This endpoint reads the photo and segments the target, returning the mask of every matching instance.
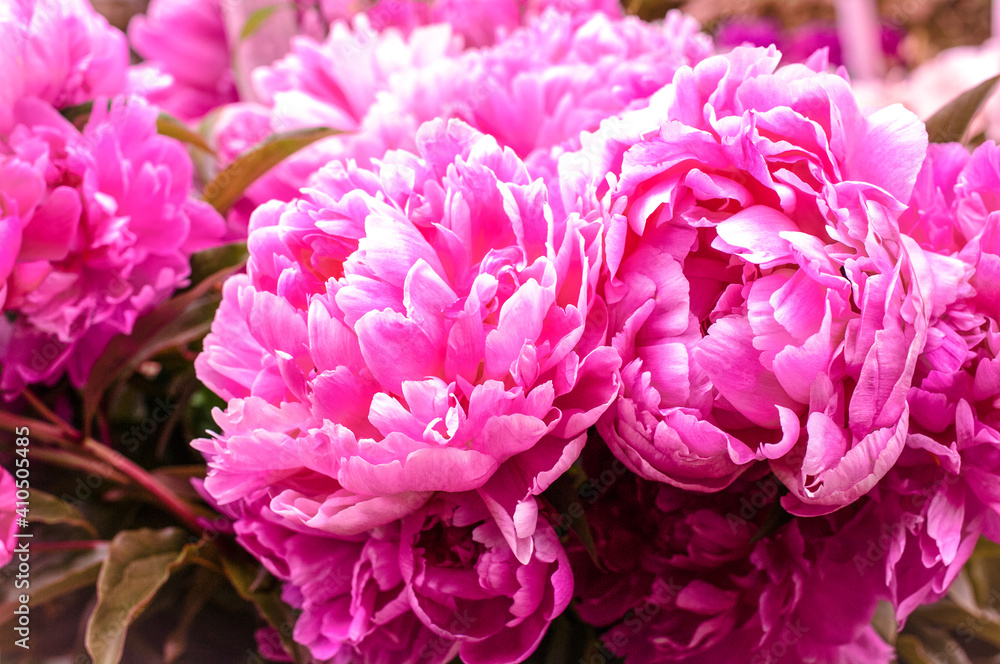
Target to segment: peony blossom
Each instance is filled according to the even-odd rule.
[[[242,26],[254,15],[247,2],[227,3],[216,0],[153,0],[146,14],[136,16],[129,25],[129,37],[133,48],[147,61],[131,69],[131,89],[180,118],[195,121],[213,109],[236,101],[259,102],[255,91],[244,86],[256,65],[268,65],[287,50],[290,33],[322,43],[327,33],[340,32],[356,44],[343,54],[361,57],[388,32],[406,36],[425,25],[444,25],[457,36],[459,48],[490,45],[550,6],[583,14],[600,12],[619,17],[619,5],[611,0],[548,0],[540,2],[481,0],[470,1],[440,0],[434,3],[396,0],[377,2],[362,12],[363,3],[332,0],[299,0],[270,15],[249,38],[253,51],[268,51],[266,58],[254,53],[241,58],[238,52],[245,49]],[[364,80],[353,67],[336,69],[331,67],[324,69],[335,77],[350,73],[350,78]]]
[[[323,125],[348,132],[325,140],[297,154],[256,183],[236,209],[234,226],[244,225],[250,211],[267,200],[290,200],[315,172],[332,159],[353,159],[365,166],[391,149],[414,149],[416,130],[425,120],[458,117],[521,155],[533,177],[544,177],[555,192],[556,155],[579,147],[580,132],[596,129],[602,119],[645,102],[681,65],[699,62],[710,54],[710,44],[694,21],[672,11],[662,23],[648,24],[633,18],[610,18],[603,14],[570,14],[549,10],[493,47],[460,52],[460,41],[451,25],[437,25],[413,29],[406,38],[396,29],[384,29],[371,39],[362,39],[369,17],[355,17],[352,31],[344,24],[335,25],[323,44],[304,37],[294,41],[292,52],[283,60],[254,72],[262,105],[233,105],[221,111],[213,133],[222,155],[230,154],[227,146],[251,146],[271,132]]]
[[[597,499],[588,501],[587,518],[593,533],[599,569],[579,544],[569,550],[576,575],[577,610],[585,622],[607,629],[601,637],[606,651],[632,664],[709,664],[722,661],[746,664],[789,662],[847,662],[888,664],[893,650],[877,636],[870,624],[877,600],[886,596],[884,576],[875,566],[858,571],[851,558],[871,534],[871,504],[863,509],[847,508],[832,516],[776,521],[781,485],[773,475],[751,471],[721,493],[698,494],[624,474]],[[607,467],[610,459],[585,451],[591,478]]]
[[[263,206],[251,222],[249,275],[229,280],[215,325],[196,364],[200,379],[230,402],[227,411],[216,416],[223,434],[197,446],[211,457],[206,489],[223,505],[262,489],[271,493],[270,509],[298,525],[347,536],[405,517],[437,491],[478,491],[522,564],[531,557],[537,510],[535,498],[575,460],[590,427],[616,395],[617,356],[603,344],[604,309],[595,292],[601,245],[600,223],[575,216],[554,220],[541,181],[532,181],[517,156],[460,122],[435,121],[417,133],[421,156],[391,152],[373,172],[333,163],[301,201]]]
[[[258,499],[240,506],[236,526],[238,541],[262,561],[266,568],[284,582],[283,599],[302,610],[293,635],[296,641],[308,647],[316,659],[341,663],[372,664],[389,661],[401,664],[445,664],[458,655],[468,664],[502,664],[522,661],[536,648],[552,619],[566,608],[572,595],[572,574],[566,554],[550,526],[539,528],[533,536],[536,544],[532,559],[522,565],[514,556],[482,501],[476,495],[444,494],[402,519],[357,536],[343,537],[312,529],[294,529]]]
[[[422,120],[437,116],[458,117],[512,149],[524,159],[532,175],[555,181],[556,154],[578,149],[581,132],[596,130],[602,120],[630,108],[643,106],[653,93],[672,80],[674,73],[683,65],[694,65],[712,54],[711,43],[695,21],[673,10],[662,21],[650,25],[634,17],[616,18],[602,14],[586,15],[548,11],[492,48],[467,52],[456,58],[442,60],[417,73],[416,83],[393,89],[403,107]]]
[[[257,68],[252,75],[259,102],[231,104],[220,108],[210,136],[223,165],[274,133],[325,125],[346,133],[323,140],[286,160],[253,184],[236,206],[229,219],[236,235],[244,234],[252,211],[268,200],[291,201],[316,173],[331,160],[351,158],[364,165],[395,147],[414,148],[413,137],[420,122],[412,118],[401,118],[397,108],[369,117],[370,108],[389,87],[390,79],[407,80],[420,68],[457,53],[461,44],[446,24],[420,28],[406,36],[396,29],[388,29],[372,37],[363,39],[368,19],[362,15],[354,19],[353,30],[344,23],[335,24],[322,43],[303,35],[292,40],[290,53],[270,66]]]
[[[8,0],[0,9],[0,31],[4,36],[0,49],[0,61],[3,65],[0,75],[0,132],[7,132],[12,126],[14,107],[18,100],[25,97],[35,97],[61,108],[83,103],[101,95],[114,95],[124,91],[129,57],[125,37],[91,8],[88,0]]]
[[[27,384],[55,380],[66,370],[75,385],[83,385],[94,362],[113,335],[130,332],[137,318],[186,282],[191,252],[211,246],[223,232],[223,220],[206,204],[190,198],[193,165],[180,142],[157,134],[155,110],[136,100],[97,100],[87,125],[81,132],[49,105],[37,99],[25,99],[14,105],[14,126],[0,149],[0,237],[4,238],[0,261],[0,297],[5,315],[0,321],[0,389],[11,395]]]
[[[462,36],[464,44],[469,47],[489,46],[500,41],[517,28],[551,8],[564,12],[584,15],[599,12],[615,18],[622,15],[620,4],[613,0],[431,0],[377,0],[364,12],[370,22],[370,31],[381,31],[389,27],[400,28],[407,32],[421,25],[448,24],[458,34]],[[348,21],[358,13],[358,3],[348,0],[320,0],[321,11],[326,19],[332,23],[338,20]]]
[[[552,620],[567,607],[572,596],[573,578],[566,553],[551,527],[543,521],[532,535],[533,555],[527,562],[517,560],[486,506],[474,496],[444,496],[424,509],[402,519],[400,534],[400,567],[412,610],[440,639],[457,641],[460,658],[468,664],[494,664],[523,661],[536,649]]]
[[[950,284],[949,290],[935,288],[942,296],[939,308],[929,321],[928,335],[908,397],[912,414],[906,450],[880,490],[880,507],[887,541],[885,563],[900,621],[921,604],[940,599],[959,572],[982,535],[1000,541],[1000,495],[997,491],[1000,441],[1000,290],[1000,147],[989,141],[971,155],[959,144],[931,145],[908,208],[900,221],[901,229],[922,245],[936,284]],[[866,565],[882,564],[882,560],[863,560]]]
[[[135,16],[129,24],[129,40],[132,46],[146,61],[132,69],[130,76],[133,89],[154,104],[183,120],[193,120],[199,118],[215,107],[239,100],[230,62],[230,52],[222,9],[218,1],[194,0],[152,0],[146,13]]]
[[[862,113],[843,78],[826,73],[823,58],[778,69],[777,51],[742,47],[679,71],[671,84],[653,96],[647,108],[605,122],[577,154],[564,156],[559,166],[566,209],[600,209],[607,228],[607,278],[601,290],[610,310],[609,340],[622,359],[623,396],[599,423],[602,435],[623,463],[645,478],[699,491],[723,489],[756,461],[766,461],[790,491],[782,503],[796,514],[820,514],[833,511],[867,493],[889,470],[903,449],[909,422],[908,393],[935,302],[935,285],[918,246],[899,232],[898,219],[911,192],[927,145],[923,126],[900,106]]]

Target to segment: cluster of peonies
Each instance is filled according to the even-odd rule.
[[[598,571],[579,551],[574,557],[581,616],[597,625],[612,627],[604,638],[609,651],[635,662],[777,662],[888,662],[892,653],[868,626],[877,600],[888,600],[902,622],[918,606],[942,597],[981,537],[1000,538],[998,334],[1000,257],[1000,147],[988,142],[971,155],[961,144],[927,146],[924,128],[900,106],[862,113],[847,85],[818,62],[778,68],[774,51],[738,49],[679,73],[644,109],[607,122],[559,165],[564,196],[585,208],[597,204],[606,223],[607,278],[599,292],[609,308],[609,339],[622,358],[620,397],[599,422],[598,429],[614,455],[639,477],[598,502],[588,516],[597,536]],[[802,602],[819,597],[827,608],[821,618]]]
[[[970,157],[962,146],[930,146],[922,122],[900,106],[865,111],[822,53],[780,68],[776,49],[741,47],[717,56],[679,14],[654,27],[623,18],[548,12],[491,47],[462,50],[448,24],[381,34],[352,77],[336,66],[352,36],[340,23],[323,43],[301,39],[287,58],[254,74],[267,102],[252,109],[264,131],[322,120],[351,130],[275,174],[287,189],[250,202],[248,274],[232,278],[197,368],[200,379],[229,402],[216,416],[221,433],[194,444],[209,460],[206,492],[235,520],[239,540],[285,583],[285,598],[303,611],[294,635],[321,661],[520,662],[535,648],[551,620],[569,605],[603,632],[605,650],[591,659],[637,662],[889,662],[893,652],[870,625],[877,601],[889,601],[903,621],[916,606],[941,597],[981,536],[999,537],[1000,495],[996,494],[1000,248],[1000,149],[989,143]],[[595,545],[588,551],[547,502],[545,489],[573,467],[609,481],[580,493]],[[219,132],[238,145],[243,116]]]
[[[283,599],[301,611],[293,635],[319,661],[341,664],[509,664],[529,658],[555,618],[569,609],[600,630],[604,646],[589,661],[888,663],[893,652],[870,625],[878,601],[889,602],[899,620],[944,594],[982,535],[1000,542],[1000,146],[929,145],[924,124],[901,106],[866,110],[823,51],[783,67],[778,49],[741,46],[720,55],[692,20],[674,12],[655,24],[622,15],[617,3],[596,1],[464,2],[298,2],[279,7],[254,35],[243,29],[254,3],[159,0],[130,26],[132,45],[148,61],[130,69],[126,42],[81,0],[16,0],[0,10],[4,83],[0,100],[0,389],[9,396],[31,383],[68,378],[79,387],[107,342],[188,280],[190,255],[236,233],[247,238],[248,269],[230,278],[196,369],[200,380],[228,403],[214,414],[220,431],[193,444],[208,460],[204,494],[231,519],[238,541],[283,583]],[[156,133],[159,107],[203,126],[224,165],[274,132],[322,126],[345,131],[303,150],[252,185],[226,220],[192,195],[193,163],[181,143]],[[588,476],[570,506],[556,504],[554,482]],[[1,511],[0,563],[10,552],[14,516]],[[13,504],[13,478],[0,475],[0,506]],[[586,517],[590,538],[568,531],[570,518]],[[93,109],[73,123],[66,108],[87,102]]]
[[[125,97],[129,53],[124,35],[111,27],[84,0],[16,0],[0,10],[0,30],[3,34],[3,97],[0,101],[0,305],[0,392],[14,397],[26,384],[57,381],[66,372],[77,387],[83,385],[94,362],[114,335],[131,331],[137,318],[187,281],[190,253],[216,243],[225,229],[224,220],[208,205],[192,198],[193,166],[182,143],[157,134],[158,111],[141,100]],[[92,101],[92,110],[72,122],[59,110]]]
[[[575,13],[603,12],[613,16],[621,15],[620,5],[614,0],[311,0],[296,0],[281,6],[255,0],[228,2],[221,0],[151,0],[147,14],[135,17],[129,27],[129,41],[146,62],[131,69],[132,89],[178,117],[196,121],[215,108],[240,101],[253,102],[267,100],[267,93],[249,84],[253,65],[267,65],[291,49],[308,60],[309,42],[331,41],[327,50],[334,50],[343,58],[381,50],[382,65],[394,67],[392,60],[406,54],[382,45],[384,32],[406,37],[428,25],[446,26],[455,36],[459,48],[489,46],[550,8]],[[350,67],[345,71],[326,69],[332,77],[349,76],[355,85],[370,82],[370,73]],[[240,57],[248,45],[258,53],[249,65]],[[248,21],[257,26],[253,35],[243,31]]]

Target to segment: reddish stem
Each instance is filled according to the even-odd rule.
[[[201,534],[204,529],[199,522],[197,516],[189,504],[181,499],[152,475],[133,461],[109,447],[91,438],[85,438],[81,447],[97,459],[115,467],[157,498],[163,508],[170,512],[186,527],[194,533]]]
[[[44,402],[28,389],[24,388],[21,394],[31,405],[37,412],[59,428],[64,433],[73,440],[77,441],[82,439],[82,434],[76,429],[48,407]]]
[[[37,541],[31,543],[31,550],[36,552],[59,551],[88,550],[96,549],[109,543],[103,540],[67,540],[65,541]]]

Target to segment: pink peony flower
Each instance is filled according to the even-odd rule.
[[[893,649],[881,641],[869,624],[878,599],[886,596],[883,573],[874,567],[858,571],[850,559],[869,535],[871,505],[861,510],[849,507],[831,516],[776,521],[781,485],[773,475],[750,472],[727,489],[707,496],[617,473],[619,479],[585,504],[601,569],[597,568],[581,545],[571,546],[570,554],[576,576],[577,610],[584,621],[607,630],[602,635],[607,660],[613,654],[632,664],[735,662],[741,664],[792,662],[864,662],[888,664]],[[615,460],[584,452],[591,478]]]
[[[129,25],[129,39],[134,50],[147,61],[133,68],[130,75],[133,89],[152,103],[183,120],[196,120],[217,106],[239,100],[230,64],[230,51],[221,7],[218,0],[152,0],[146,14],[136,15]]]
[[[256,502],[235,522],[239,541],[285,584],[284,599],[303,611],[295,626],[294,639],[308,647],[316,659],[338,663],[444,664],[459,654],[467,664],[499,664],[523,661],[537,646],[552,619],[566,608],[572,593],[572,573],[565,553],[548,524],[535,532],[536,550],[526,565],[517,562],[482,502],[474,495],[444,495],[399,521],[376,528],[368,534],[348,538],[290,529],[287,521]]]
[[[700,61],[710,53],[710,44],[695,22],[674,11],[660,24],[651,25],[634,18],[611,19],[602,14],[577,16],[548,11],[492,48],[461,52],[449,26],[441,25],[415,29],[405,40],[397,30],[386,29],[370,40],[362,40],[367,18],[356,18],[354,32],[338,24],[322,45],[303,37],[295,41],[292,54],[271,67],[258,69],[254,75],[265,106],[235,106],[223,111],[215,128],[216,144],[251,145],[263,136],[262,120],[270,112],[272,132],[322,125],[350,132],[323,141],[289,159],[253,186],[236,212],[235,226],[245,225],[248,212],[268,199],[290,200],[315,172],[332,159],[354,159],[364,166],[391,149],[414,149],[416,130],[426,120],[457,117],[515,150],[534,177],[544,177],[555,192],[556,154],[578,148],[580,132],[596,129],[602,119],[644,101],[670,79],[679,66]]]
[[[923,126],[900,106],[862,114],[845,80],[825,72],[822,60],[779,68],[776,50],[741,48],[679,71],[673,83],[654,95],[647,108],[605,122],[580,153],[562,157],[560,172],[566,209],[600,209],[606,221],[607,275],[602,291],[610,312],[609,340],[622,358],[623,396],[601,421],[598,429],[619,458],[642,477],[700,491],[723,489],[756,461],[766,461],[791,492],[782,503],[799,515],[829,513],[865,494],[884,476],[902,451],[910,419],[906,399],[934,300],[933,286],[918,247],[898,232],[897,220],[912,189],[927,144]]]
[[[243,48],[242,27],[252,14],[252,3],[240,0],[236,4],[210,0],[153,0],[147,14],[135,16],[128,30],[133,47],[147,61],[131,70],[131,89],[180,118],[194,121],[217,107],[240,100],[256,103],[253,91],[243,85],[256,64],[266,65],[287,50],[287,31],[322,42],[327,31],[340,33],[336,41],[342,45],[346,38],[355,43],[340,56],[363,57],[386,31],[406,36],[422,26],[437,24],[448,27],[457,37],[458,48],[489,45],[550,6],[580,13],[604,12],[616,17],[621,11],[613,0],[560,0],[539,2],[442,0],[433,3],[396,0],[377,2],[362,12],[363,3],[354,2],[298,0],[267,19],[252,39],[263,40],[254,49],[270,51],[266,58],[241,58],[233,53]],[[323,73],[342,78],[349,70],[351,79],[364,79],[352,66],[338,68],[324,67]],[[234,76],[234,67],[239,71],[239,81]],[[391,64],[391,55],[382,64]],[[287,9],[294,10],[289,18]]]
[[[533,533],[533,556],[523,564],[517,560],[486,506],[474,496],[441,497],[426,508],[402,519],[400,538],[400,567],[412,610],[439,638],[458,641],[460,659],[468,664],[495,664],[524,661],[537,647],[552,620],[567,607],[572,596],[573,578],[568,559],[552,528],[544,522]]]
[[[347,133],[323,140],[286,160],[252,185],[230,214],[230,223],[236,233],[245,232],[252,211],[269,200],[291,201],[316,173],[331,160],[352,158],[365,167],[391,148],[415,148],[413,139],[420,121],[404,117],[397,107],[368,117],[377,96],[387,91],[391,77],[405,81],[436,60],[456,54],[461,46],[447,24],[418,29],[406,37],[396,29],[388,29],[371,38],[362,38],[368,19],[361,15],[354,21],[355,32],[343,23],[335,24],[326,40],[321,43],[304,36],[294,39],[289,54],[269,67],[258,67],[253,76],[260,103],[242,103],[223,106],[213,126],[211,139],[223,165],[274,133],[326,125]]]
[[[519,26],[529,22],[549,8],[586,15],[595,12],[600,12],[612,17],[621,17],[621,5],[613,0],[434,0],[430,2],[422,0],[375,0],[366,11],[372,31],[381,31],[388,27],[400,28],[408,32],[418,26],[439,23],[449,24],[457,34],[461,35],[466,46],[473,47],[489,46],[500,41]],[[358,3],[351,0],[320,0],[321,10],[325,18],[332,23],[338,20],[348,21],[358,13]]]
[[[595,292],[601,245],[600,223],[577,216],[553,219],[541,181],[531,181],[517,156],[458,121],[434,121],[417,132],[420,156],[391,152],[373,172],[332,163],[302,201],[266,204],[255,213],[250,228],[248,276],[230,279],[215,324],[196,365],[200,379],[230,403],[227,411],[216,416],[223,433],[195,445],[211,457],[206,489],[223,505],[260,491],[270,493],[270,510],[301,527],[350,536],[401,518],[427,501],[434,491],[479,492],[518,559],[525,564],[533,554],[538,495],[573,462],[593,424],[617,393],[615,352],[602,345],[605,311]]]
[[[281,636],[279,632],[272,627],[269,626],[256,630],[255,637],[258,651],[262,657],[271,662],[294,662],[293,658],[287,653],[281,641]]]
[[[695,21],[674,10],[661,22],[650,24],[633,17],[613,18],[603,14],[579,15],[548,11],[492,48],[471,51],[418,72],[416,85],[394,91],[418,119],[430,119],[438,115],[457,117],[509,147],[524,158],[531,174],[555,180],[556,154],[579,149],[581,132],[597,130],[601,121],[627,109],[645,105],[651,95],[669,82],[680,67],[700,62],[712,53],[711,43]]]
[[[916,606],[941,598],[972,552],[981,534],[1000,542],[1000,494],[996,490],[1000,464],[996,451],[1000,446],[1000,280],[1000,147],[989,141],[971,155],[959,144],[932,145],[916,183],[909,209],[900,219],[901,229],[921,244],[940,298],[929,322],[928,340],[920,356],[908,398],[912,415],[906,450],[880,490],[883,521],[893,527],[883,529],[885,564],[897,606],[897,616],[902,621]],[[876,566],[884,561],[867,558],[863,563]]]
[[[86,102],[98,96],[119,94],[124,90],[129,57],[125,37],[101,16],[95,12],[87,0],[8,0],[0,10],[0,31],[4,36],[0,51],[3,71],[0,75],[0,132],[8,132],[13,122],[13,108],[18,100],[25,97],[36,97],[61,108]]]
[[[7,394],[18,392],[25,384],[55,380],[67,369],[75,386],[83,385],[95,360],[114,334],[130,332],[137,318],[186,282],[190,252],[210,246],[222,233],[223,221],[207,204],[189,198],[193,165],[180,142],[157,134],[156,111],[138,101],[98,100],[84,131],[79,131],[48,104],[27,98],[14,106],[14,127],[0,148],[0,234],[4,239],[0,262],[0,293],[5,315],[0,321],[0,389]]]
[[[0,567],[7,565],[13,558],[16,541],[16,535],[18,531],[16,510],[17,504],[16,486],[14,478],[6,469],[0,468]]]

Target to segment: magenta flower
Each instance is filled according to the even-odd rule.
[[[459,642],[459,656],[467,664],[497,664],[523,661],[535,650],[552,620],[567,607],[572,596],[573,578],[568,559],[552,528],[546,522],[533,532],[533,557],[524,564],[517,560],[486,508],[475,496],[458,496],[436,500],[425,509],[404,518],[401,525],[400,566],[412,610],[438,637]]]
[[[572,574],[565,552],[548,523],[534,533],[534,554],[525,565],[517,561],[483,503],[475,495],[443,495],[403,519],[355,537],[337,537],[314,530],[307,533],[289,528],[287,521],[256,502],[235,522],[239,541],[285,584],[284,599],[302,610],[293,637],[321,661],[359,663],[444,664],[460,654],[466,664],[504,664],[523,661],[537,646],[552,619],[566,608],[572,595]]]
[[[146,14],[135,15],[129,26],[129,37],[132,47],[147,61],[132,69],[131,76],[134,91],[144,96],[152,103],[181,119],[192,120],[199,118],[217,106],[237,101],[238,95],[231,69],[230,52],[222,10],[218,0],[152,0]]]
[[[463,40],[466,47],[490,46],[502,40],[517,28],[550,8],[583,15],[600,12],[616,18],[622,14],[619,2],[609,0],[376,0],[366,12],[371,31],[379,32],[391,26],[408,32],[419,26],[433,24],[448,24]],[[348,21],[358,13],[358,3],[348,0],[320,0],[321,12],[328,21]]]
[[[337,664],[376,664],[389,661],[404,664],[443,664],[454,656],[457,644],[451,640],[438,640],[433,632],[421,623],[410,608],[399,565],[399,524],[378,529],[370,534],[349,538],[340,538],[319,532],[305,533],[289,528],[282,519],[258,503],[241,507],[236,524],[238,541],[264,564],[270,572],[284,582],[283,599],[303,612],[296,622],[293,638],[308,648],[317,660]]]
[[[0,389],[10,395],[27,384],[54,380],[66,370],[77,387],[85,383],[91,366],[114,334],[131,332],[135,319],[186,282],[190,252],[212,245],[223,232],[223,221],[208,205],[190,198],[192,164],[181,142],[156,134],[156,111],[135,100],[97,101],[84,131],[79,131],[48,104],[28,98],[14,106],[14,126],[0,149],[0,198],[4,215],[0,220],[5,249],[0,255],[0,298],[6,315],[0,319]]]
[[[782,486],[773,475],[749,473],[722,492],[705,495],[647,481],[615,471],[619,478],[585,508],[602,568],[597,568],[581,545],[571,546],[570,554],[576,576],[577,611],[586,622],[607,629],[602,636],[607,659],[613,654],[632,664],[736,662],[742,664],[769,662],[859,662],[888,664],[892,650],[869,625],[877,600],[886,597],[884,573],[876,568],[857,569],[851,560],[870,534],[871,506],[858,510],[851,506],[832,516],[794,519],[775,528],[772,518]],[[596,477],[616,459],[585,452],[590,477]]]
[[[1000,208],[1000,147],[987,142],[970,155],[961,144],[931,145],[907,211],[900,220],[901,229],[921,244],[937,297],[929,323],[928,340],[921,354],[908,396],[912,415],[906,450],[880,490],[884,529],[885,566],[901,621],[918,605],[940,599],[963,566],[981,535],[1000,541],[1000,493],[996,490],[999,471],[1000,419],[996,405],[1000,399],[1000,233],[998,223]],[[883,560],[868,558],[865,564],[882,566]]]
[[[17,506],[16,484],[14,478],[6,469],[0,468],[0,567],[7,565],[13,558],[16,541],[16,535],[18,531],[16,510]]]
[[[215,325],[196,364],[200,379],[230,402],[227,411],[217,416],[222,435],[196,444],[211,458],[206,487],[222,505],[267,490],[271,510],[299,526],[344,535],[356,534],[405,516],[438,492],[478,491],[519,560],[525,564],[533,554],[538,495],[575,460],[590,427],[617,394],[615,352],[603,344],[605,314],[595,295],[601,248],[601,224],[575,216],[554,219],[541,181],[532,182],[517,156],[460,122],[435,121],[417,133],[421,157],[401,152],[388,154],[373,173],[334,162],[300,201],[265,205],[255,213],[250,228],[248,276],[229,280]]]
[[[752,18],[748,19],[735,19],[724,24],[717,32],[715,42],[720,51],[728,50],[736,46],[745,45],[768,47],[774,44],[782,53],[784,63],[795,62],[806,62],[818,49],[827,48],[830,65],[839,66],[844,63],[836,27],[833,23],[817,21],[800,26],[793,30],[784,29],[779,21],[768,18]]]
[[[390,28],[369,39],[362,38],[367,19],[358,17],[353,32],[337,24],[323,44],[304,37],[296,40],[288,57],[254,73],[263,105],[233,105],[223,110],[215,127],[215,140],[222,153],[229,154],[228,146],[250,146],[264,136],[262,120],[271,113],[270,131],[280,131],[322,125],[350,132],[327,139],[292,157],[254,185],[235,211],[234,226],[244,226],[251,210],[268,200],[290,200],[322,166],[334,159],[353,159],[365,167],[390,149],[414,150],[416,130],[426,120],[457,117],[516,151],[533,177],[543,177],[555,193],[556,156],[562,151],[578,149],[580,132],[595,130],[604,118],[641,103],[671,79],[677,68],[703,60],[710,52],[710,42],[694,21],[674,11],[660,24],[650,24],[631,18],[613,19],[601,14],[569,15],[550,10],[493,47],[462,52],[450,25],[416,28],[406,38]]]
[[[8,0],[0,10],[0,31],[4,36],[0,51],[0,58],[4,63],[4,70],[0,75],[0,132],[7,132],[12,126],[14,104],[23,97],[36,97],[61,108],[86,102],[98,96],[119,94],[124,90],[129,59],[125,37],[94,10],[87,0]]]
[[[302,35],[293,40],[290,53],[272,65],[254,70],[253,79],[260,103],[231,104],[222,108],[214,124],[211,138],[224,164],[275,132],[324,126],[348,132],[319,142],[279,164],[250,187],[231,213],[230,222],[236,232],[245,232],[251,212],[269,200],[290,201],[326,163],[336,159],[353,159],[365,167],[391,148],[415,148],[414,137],[420,121],[406,116],[396,104],[379,113],[368,113],[379,95],[385,95],[393,78],[408,82],[418,70],[437,60],[457,54],[460,45],[447,24],[416,29],[407,38],[393,28],[373,36],[366,34],[366,17],[356,17],[353,31],[344,23],[336,23],[323,43]]]
[[[775,50],[741,48],[679,71],[673,83],[652,97],[649,107],[605,122],[580,153],[564,157],[559,166],[567,209],[599,207],[606,221],[608,278],[602,291],[610,312],[609,339],[622,358],[623,396],[602,420],[598,428],[617,456],[642,477],[700,491],[725,488],[755,460],[766,460],[791,492],[783,504],[801,515],[828,513],[866,494],[890,468],[902,450],[908,428],[907,394],[926,331],[933,295],[924,262],[909,257],[911,242],[901,236],[896,222],[909,196],[927,145],[923,125],[899,106],[863,114],[843,78],[822,72],[822,61],[776,69],[779,57]]]
[[[403,108],[408,108],[423,121],[439,115],[459,118],[511,148],[524,159],[532,175],[556,180],[556,156],[563,151],[577,151],[581,132],[596,130],[604,119],[645,104],[650,96],[670,81],[680,67],[695,64],[712,54],[711,42],[694,20],[674,10],[661,22],[650,24],[633,17],[612,17],[602,14],[576,14],[547,11],[494,47],[466,52],[461,57],[440,61],[418,74],[417,85],[395,90]]]

